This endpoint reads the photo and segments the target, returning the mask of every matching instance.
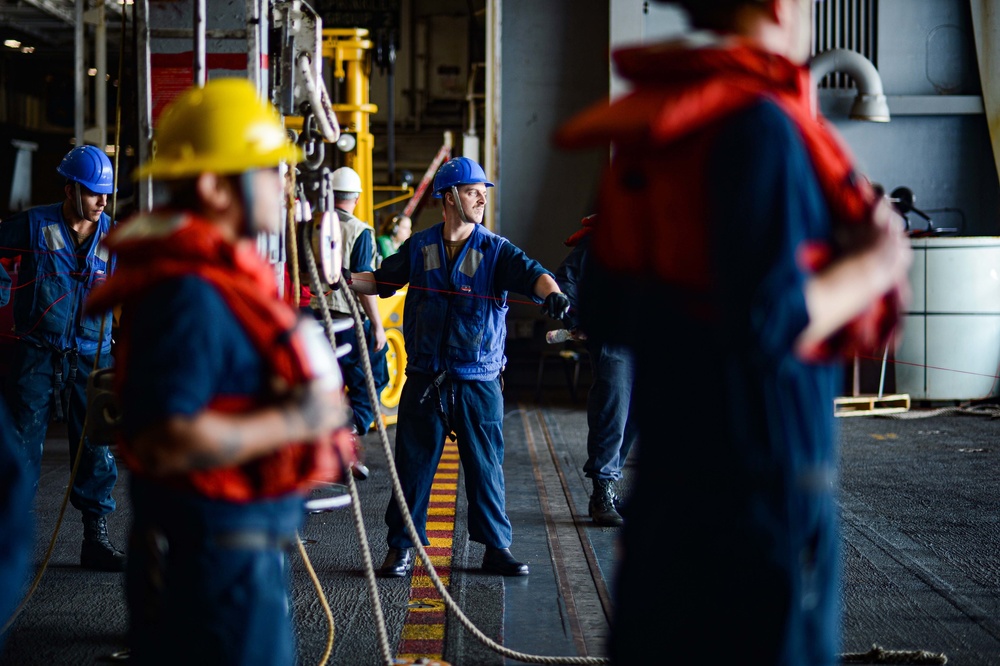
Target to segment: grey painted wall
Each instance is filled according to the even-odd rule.
[[[580,219],[591,211],[601,168],[606,160],[606,152],[566,153],[552,147],[551,134],[566,120],[590,104],[608,96],[608,1],[594,0],[538,2],[534,0],[503,0],[501,50],[502,68],[498,147],[499,163],[496,196],[500,200],[495,230],[553,270],[567,253],[563,240],[578,227]]]
[[[1000,235],[1000,190],[985,114],[969,112],[963,98],[981,95],[968,0],[880,0],[877,61],[893,119],[887,124],[850,121],[825,111],[847,141],[864,172],[889,191],[898,186],[907,186],[916,194],[916,205],[922,209],[953,209],[930,213],[937,227],[957,227],[965,220],[963,235]],[[952,108],[952,112],[936,112],[931,107]],[[925,104],[919,96],[929,96]]]
[[[630,8],[642,12],[643,0],[602,0],[535,2],[528,0],[502,0],[502,60],[500,120],[497,230],[552,269],[566,253],[561,243],[593,205],[595,184],[607,156],[601,151],[567,154],[552,149],[551,133],[571,115],[607,95],[609,88],[609,42],[644,41],[643,36],[658,33],[648,21],[677,21],[677,17],[666,12],[646,14],[642,21],[624,21]],[[888,124],[851,121],[824,97],[823,110],[845,139],[864,173],[888,190],[905,185],[915,192],[917,206],[930,212],[939,227],[959,227],[964,235],[1000,235],[1000,189],[984,113],[974,107],[981,103],[970,14],[966,0],[880,0],[877,62],[894,117]],[[636,25],[643,31],[633,40],[612,30],[617,25]],[[511,315],[535,316],[538,308],[525,309],[514,302]],[[663,32],[672,33],[677,25],[665,25]]]
[[[981,93],[968,0],[879,0],[876,61],[893,118],[888,124],[847,120],[843,91],[820,91],[821,107],[850,147],[863,173],[890,191],[899,186],[909,187],[915,194],[917,207],[929,211],[936,227],[957,227],[963,235],[1000,235],[1000,189],[986,119],[981,107]],[[623,13],[629,6],[642,6],[642,0],[610,0]],[[670,15],[648,14],[647,22],[660,21],[669,32]],[[927,223],[911,215],[914,228],[924,229]]]
[[[917,208],[937,210],[930,213],[936,227],[961,227],[964,219],[964,228],[958,231],[963,235],[1000,235],[1000,222],[997,177],[984,115],[947,115],[943,116],[896,116],[887,124],[841,121],[835,123],[854,152],[862,171],[872,180],[883,185],[888,192],[898,186],[907,186],[915,193]],[[916,229],[923,229],[925,225],[919,218],[911,218]]]

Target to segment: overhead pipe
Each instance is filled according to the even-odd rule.
[[[463,134],[462,155],[468,157],[476,162],[480,162],[479,138],[476,130],[477,118],[476,110],[477,100],[485,98],[485,94],[475,92],[475,83],[478,70],[485,67],[485,62],[477,62],[472,64],[467,83],[467,90],[465,98],[468,108],[468,128]]]
[[[94,80],[94,109],[96,132],[95,143],[103,150],[107,150],[107,24],[105,6],[103,2],[95,6],[95,64],[96,74]]]
[[[824,77],[833,72],[843,72],[851,76],[857,85],[858,93],[850,112],[849,117],[854,120],[863,120],[875,122],[890,122],[890,114],[880,75],[873,63],[860,53],[852,50],[838,48],[819,53],[810,60],[809,66],[814,83],[818,84]]]
[[[74,8],[75,13],[74,28],[74,65],[74,96],[75,102],[74,125],[75,145],[80,146],[84,145],[85,103],[85,93],[84,86],[86,66],[85,51],[85,37],[84,8],[85,0],[76,0]]]
[[[204,87],[207,79],[206,60],[206,0],[196,0],[194,4],[193,19],[193,82],[195,86],[200,88]]]

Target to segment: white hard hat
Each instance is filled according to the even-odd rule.
[[[331,186],[334,191],[361,193],[362,191],[361,180],[359,174],[350,167],[345,166],[337,169],[332,173]]]

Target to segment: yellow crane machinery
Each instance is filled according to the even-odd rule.
[[[367,37],[369,30],[361,28],[342,29],[331,28],[322,30],[321,50],[323,59],[332,65],[330,73],[344,93],[342,101],[334,100],[330,107],[336,112],[341,129],[341,134],[336,146],[344,153],[344,164],[354,169],[360,175],[363,190],[354,213],[360,219],[374,226],[374,193],[373,162],[374,138],[370,130],[370,116],[378,111],[377,106],[369,102],[371,61],[370,54],[373,44]]]
[[[333,101],[332,108],[336,112],[342,131],[336,147],[345,152],[345,165],[354,169],[361,177],[363,191],[355,211],[356,216],[375,228],[375,210],[412,196],[414,190],[408,187],[378,186],[374,185],[373,166],[374,137],[370,130],[370,116],[378,111],[377,106],[369,102],[372,41],[367,38],[370,31],[362,28],[331,28],[322,30],[322,57],[332,65],[330,72],[333,78],[342,82],[343,101]],[[404,287],[391,298],[379,300],[379,310],[386,333],[388,349],[387,356],[389,382],[380,395],[383,419],[387,425],[395,423],[401,390],[405,379],[406,354],[402,334]],[[402,196],[376,204],[375,192],[404,192]]]
[[[408,186],[375,185],[373,170],[374,137],[371,131],[371,115],[378,112],[378,106],[370,102],[370,82],[372,41],[368,38],[369,30],[362,28],[329,28],[321,30],[320,52],[336,94],[330,105],[339,126],[339,133],[334,144],[343,156],[338,165],[351,167],[360,176],[362,189],[354,215],[375,228],[375,211],[413,196],[413,188]],[[379,309],[386,334],[388,347],[387,356],[389,382],[380,395],[383,419],[387,425],[395,423],[400,394],[405,378],[406,355],[402,332],[403,303],[406,291],[405,287],[392,297],[379,300]],[[288,128],[302,131],[306,123],[301,116],[286,116],[285,121]],[[380,202],[375,201],[376,192],[396,195]]]
[[[302,0],[244,0],[233,4],[232,11],[210,16],[203,2],[179,3],[174,0],[147,0],[138,7],[139,47],[147,57],[139,58],[141,79],[148,86],[140,95],[140,161],[145,161],[154,143],[154,130],[160,109],[182,90],[218,76],[244,76],[253,82],[261,96],[270,99],[282,114],[287,128],[304,150],[307,159],[288,175],[297,184],[291,202],[286,202],[287,231],[257,240],[260,251],[272,263],[288,297],[300,282],[308,285],[305,262],[298,262],[297,226],[314,246],[321,273],[329,284],[339,275],[339,260],[331,250],[339,228],[334,229],[332,192],[329,186],[330,171],[339,166],[350,166],[361,176],[363,192],[354,214],[375,228],[375,210],[414,196],[412,187],[374,185],[373,168],[374,141],[369,120],[378,107],[369,101],[372,42],[366,28],[323,28],[319,15]],[[388,340],[389,383],[380,396],[384,423],[394,424],[406,361],[401,329],[403,293],[379,301]],[[154,200],[153,183],[147,180],[139,183],[139,207],[150,209]],[[375,193],[388,193],[387,200],[376,204]],[[331,101],[326,85],[335,93]]]

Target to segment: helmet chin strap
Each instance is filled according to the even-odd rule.
[[[460,218],[464,223],[468,223],[471,221],[464,211],[464,207],[462,203],[458,193],[457,186],[452,185],[450,189],[455,199],[456,206],[458,210]]]
[[[74,181],[74,187],[75,199],[76,211],[80,220],[84,219],[84,214],[82,202],[81,187],[79,182]]]
[[[244,210],[244,222],[242,230],[242,235],[248,238],[252,238],[256,236],[260,230],[257,227],[257,223],[254,219],[254,209],[253,182],[252,171],[246,171],[241,173],[239,178],[240,190],[240,195]]]

